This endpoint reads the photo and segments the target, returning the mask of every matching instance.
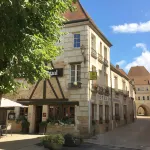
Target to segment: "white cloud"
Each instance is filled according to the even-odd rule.
[[[116,65],[122,66],[126,64],[126,61],[124,60],[120,60],[122,61],[116,62]]]
[[[150,21],[146,21],[148,22],[145,22],[141,23],[143,22],[137,23],[130,23],[128,24],[126,23],[122,25],[113,26],[111,27],[113,30],[113,32],[118,33],[130,33],[145,32],[150,32]]]
[[[129,71],[129,69],[133,66],[145,66],[150,72],[150,52],[147,48],[146,44],[142,43],[137,43],[136,46],[138,48],[142,48],[142,50],[143,50],[141,55],[135,58],[134,59],[133,61],[125,66],[125,70]]]
[[[141,48],[144,52],[145,50],[146,52],[147,48],[146,44],[142,43],[137,43],[136,46],[137,48]]]

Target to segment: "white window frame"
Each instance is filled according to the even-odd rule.
[[[72,83],[71,79],[72,75],[72,73],[71,75],[72,71],[71,66],[74,65],[75,65],[75,81],[73,82],[77,82],[75,83],[81,82],[81,69],[80,70],[80,81],[77,81],[77,69],[79,65],[80,67],[81,68],[81,64],[70,64],[70,82]]]
[[[73,33],[73,46],[74,48],[79,48],[81,47],[81,34],[79,33]],[[76,36],[74,35],[80,35],[80,43],[79,41],[80,45],[79,47],[76,46],[76,47],[75,46],[75,39],[79,39],[74,37]],[[77,41],[77,43],[78,43],[78,42]]]

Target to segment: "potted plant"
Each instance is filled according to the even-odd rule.
[[[47,125],[47,121],[42,121],[39,125],[39,133],[45,134]]]
[[[16,121],[16,123],[21,123],[22,129],[22,131],[21,132],[25,134],[29,132],[29,128],[30,124],[25,116],[20,116]]]
[[[56,135],[50,135],[43,137],[42,138],[42,142],[45,148],[47,148],[51,150],[60,150],[62,147],[65,141],[63,135],[59,134],[54,134]]]

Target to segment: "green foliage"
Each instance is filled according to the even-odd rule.
[[[13,79],[18,78],[25,78],[29,83],[33,83],[40,79],[46,78],[50,77],[47,72],[48,67],[44,64],[50,63],[49,62],[61,53],[61,47],[56,46],[56,43],[59,42],[59,38],[63,34],[60,32],[63,26],[65,19],[62,14],[68,9],[73,10],[72,3],[75,0],[13,0],[1,0],[0,3],[0,43],[0,94],[3,94],[15,91],[19,84]]]
[[[59,134],[55,134],[53,135],[48,135],[41,138],[42,142],[46,142],[53,143],[61,145],[63,145],[65,141],[63,135]]]
[[[21,123],[21,126],[22,126],[22,132],[24,132],[25,129],[25,132],[28,132],[28,131],[30,124],[25,116],[20,116],[18,119],[16,119],[16,123]],[[27,130],[27,131],[26,131]]]

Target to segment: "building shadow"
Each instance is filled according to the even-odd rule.
[[[30,139],[25,139],[15,140],[15,136],[14,134],[14,138],[12,134],[12,138],[11,136],[12,140],[10,142],[9,138],[8,140],[7,137],[3,136],[2,137],[0,140],[0,150],[17,150],[25,148],[28,150],[28,146],[29,147],[33,145],[37,145],[35,144],[40,143],[40,137],[38,137]],[[5,139],[6,138],[7,141],[4,141]],[[9,134],[8,136],[10,136]]]

